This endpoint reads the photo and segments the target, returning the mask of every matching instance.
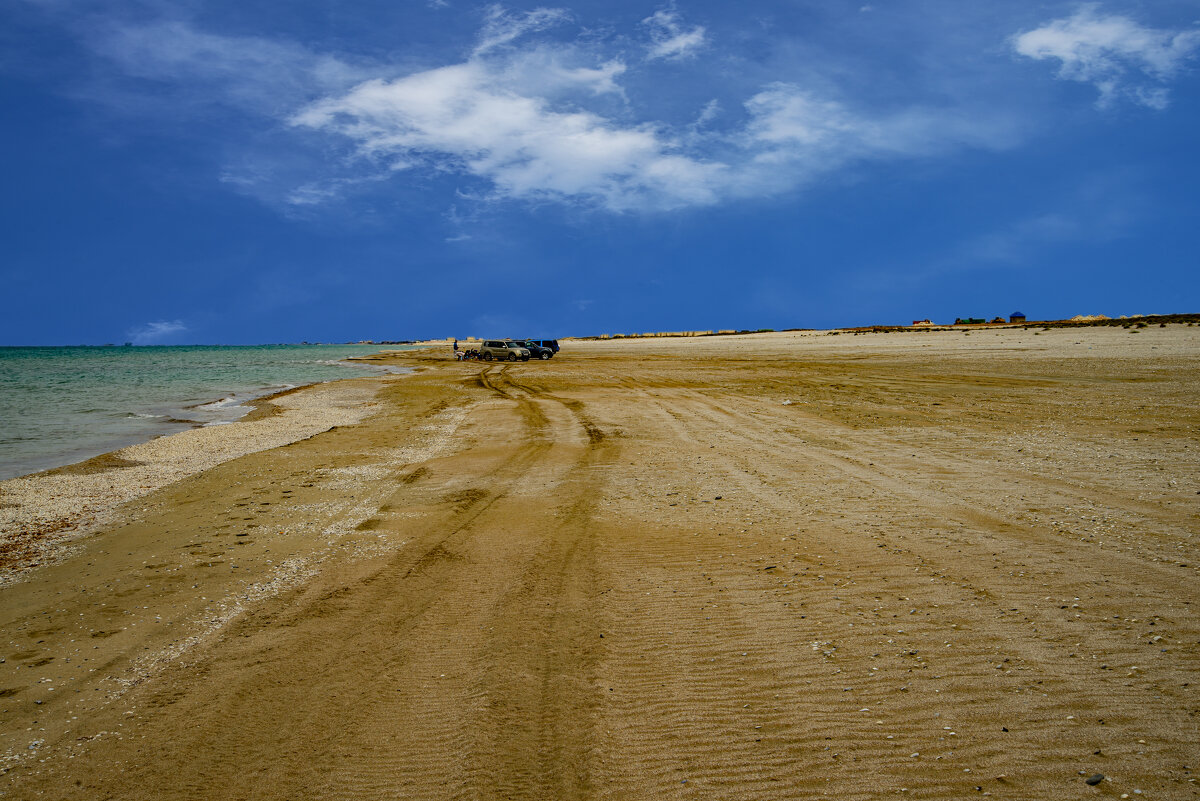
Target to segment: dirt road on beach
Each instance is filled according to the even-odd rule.
[[[1118,328],[839,336],[793,335],[567,344],[555,360],[507,365],[450,362],[448,349],[394,357],[417,373],[354,383],[378,388],[369,418],[213,467],[126,504],[112,522],[0,591],[0,797],[68,799],[539,799],[1022,798],[1200,798],[1200,329],[1178,325],[1137,334]]]

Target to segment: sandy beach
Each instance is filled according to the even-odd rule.
[[[447,346],[375,357],[416,372],[327,383],[269,400],[248,420],[156,440],[72,467],[0,483],[0,794],[7,798],[100,799],[725,799],[1200,798],[1200,326],[1012,328],[873,334],[806,332],[699,338],[571,341],[548,363],[455,363]]]

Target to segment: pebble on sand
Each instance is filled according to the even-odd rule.
[[[1097,773],[1090,776],[1085,780],[1086,784],[1093,786],[1097,785],[1104,780],[1105,776],[1103,775],[1105,774]]]

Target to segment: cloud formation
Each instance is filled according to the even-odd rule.
[[[737,133],[730,188],[733,194],[756,196],[773,194],[800,186],[815,177],[860,162],[933,156],[967,148],[1000,149],[1011,145],[1017,137],[1013,127],[1004,118],[957,110],[916,106],[888,114],[868,114],[795,84],[777,83],[763,89],[744,104],[749,118],[743,129]]]
[[[495,4],[487,8],[484,24],[474,54],[477,56],[506,45],[528,33],[543,30],[570,20],[570,14],[564,9],[539,8],[524,14],[516,15],[510,14],[501,5]]]
[[[511,77],[523,74],[522,68],[475,61],[434,69],[390,81],[374,80],[361,84],[347,94],[312,104],[293,118],[294,124],[351,138],[365,157],[402,168],[417,164],[466,173],[490,181],[497,196],[528,199],[549,198],[589,198],[617,211],[646,205],[663,208],[709,203],[716,199],[712,182],[722,166],[673,152],[672,144],[654,124],[621,125],[590,111],[555,108],[548,98],[532,93]],[[561,91],[566,83],[589,92],[602,91],[619,67],[613,65],[607,70],[556,70],[553,81]]]
[[[719,107],[714,100],[697,111],[697,121],[678,130],[663,122],[631,120],[625,112],[605,113],[587,107],[596,98],[625,98],[620,80],[630,68],[622,60],[588,63],[588,54],[568,45],[543,45],[497,55],[479,51],[462,63],[416,72],[393,80],[373,79],[309,105],[291,117],[292,125],[350,139],[363,159],[393,173],[422,167],[470,176],[488,184],[491,198],[580,202],[616,211],[665,210],[714,204],[734,197],[761,197],[792,189],[820,175],[857,161],[930,155],[962,147],[1003,147],[1012,133],[1008,126],[976,115],[930,108],[911,108],[899,113],[868,115],[796,85],[777,82],[744,100],[741,117],[724,130],[707,128]],[[507,31],[534,29],[541,25],[510,20],[502,26]],[[513,37],[488,34],[484,40],[512,42]]]
[[[830,83],[740,81],[720,98],[701,96],[690,110],[661,93],[654,74],[714,43],[705,27],[686,25],[672,6],[640,20],[651,41],[644,59],[616,49],[626,40],[585,31],[578,37],[541,35],[572,22],[567,10],[543,7],[519,14],[493,4],[466,53],[441,65],[412,69],[321,54],[289,41],[209,33],[183,21],[108,26],[93,45],[127,75],[166,84],[188,103],[223,103],[270,121],[253,125],[259,150],[226,165],[220,177],[227,186],[300,214],[385,181],[417,181],[429,176],[461,176],[461,197],[485,201],[557,202],[621,212],[664,211],[788,193],[832,172],[874,161],[931,157],[967,148],[1003,148],[1015,143],[1014,126],[1002,111],[953,104],[865,107],[839,95]]]
[[[1164,84],[1183,69],[1186,62],[1200,50],[1200,30],[1170,30],[1145,27],[1126,16],[1100,14],[1096,4],[1086,4],[1069,18],[1054,20],[1037,29],[1016,35],[1011,42],[1017,53],[1037,60],[1054,59],[1060,61],[1059,78],[1094,84],[1099,92],[1098,107],[1108,107],[1120,96],[1151,108],[1162,109],[1168,105],[1168,91]]]
[[[260,113],[273,114],[286,104],[295,104],[328,92],[342,90],[365,79],[370,73],[333,56],[315,53],[296,44],[255,36],[227,36],[208,33],[180,20],[135,25],[110,23],[90,33],[93,48],[114,63],[127,75],[160,83],[187,87],[189,96],[218,99],[221,103],[247,108]],[[197,93],[196,86],[207,87],[208,91]]]
[[[677,12],[673,10],[660,10],[642,21],[647,26],[652,43],[648,53],[648,59],[680,59],[693,55],[706,44],[706,32],[704,27],[700,26],[685,29]]]
[[[160,321],[150,322],[142,326],[132,329],[128,333],[131,342],[135,345],[146,345],[163,344],[188,330],[187,326],[180,319],[171,321]]]

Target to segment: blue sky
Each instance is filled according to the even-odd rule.
[[[341,0],[245,3],[228,0],[10,0],[0,11],[0,155],[3,165],[0,344],[278,342],[465,336],[564,336],[638,331],[849,326],[1026,312],[1032,318],[1198,311],[1197,246],[1200,242],[1200,2],[962,2],[958,0],[675,2],[466,3],[461,0]]]

